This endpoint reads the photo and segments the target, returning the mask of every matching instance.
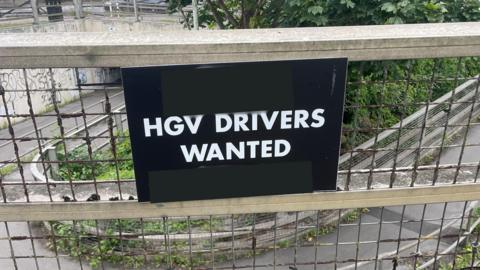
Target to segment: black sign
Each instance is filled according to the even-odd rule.
[[[326,59],[270,62],[123,68],[122,74],[139,201],[161,202],[311,192],[317,190],[335,190],[337,172],[346,75],[347,59]]]

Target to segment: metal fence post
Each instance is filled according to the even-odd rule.
[[[123,115],[119,114],[114,114],[114,118],[115,124],[117,131],[119,134],[123,134],[124,132],[123,124],[122,121],[121,116]]]
[[[133,0],[134,10],[135,21],[138,22],[139,22],[139,19],[137,5],[137,1],[135,0]]]
[[[43,140],[43,135],[42,128],[39,128],[38,133],[39,139],[42,143],[43,145],[44,138]]]
[[[39,23],[38,3],[37,0],[30,0],[31,4],[32,11],[33,17],[34,22],[32,23],[37,24]]]
[[[459,229],[469,232],[471,228],[472,222],[473,209],[470,209],[467,216],[465,217],[464,218],[463,226]]]
[[[109,1],[108,8],[109,6],[110,17],[113,17],[113,10],[111,1]]]
[[[50,163],[50,167],[51,177],[54,179],[58,179],[58,176],[59,164],[57,163],[58,159],[56,151],[56,147],[52,146],[46,149],[48,159]]]
[[[77,131],[79,128],[80,128],[78,124],[78,120],[76,116],[74,119],[75,119],[75,127]]]
[[[83,18],[83,5],[82,0],[73,0],[74,7],[75,13],[75,19],[79,19]]]
[[[199,0],[192,0],[192,4],[193,16],[194,29],[197,30],[199,29],[198,14],[198,8],[197,1]]]

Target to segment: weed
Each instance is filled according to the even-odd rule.
[[[288,239],[285,239],[281,240],[277,242],[277,246],[280,248],[286,248],[290,246],[291,242],[292,241]]]

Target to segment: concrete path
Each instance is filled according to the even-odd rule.
[[[19,149],[18,154],[22,156],[28,153],[33,149],[38,149],[38,144],[32,118],[28,117],[23,121],[13,125],[13,130],[16,138],[29,137],[35,139],[29,140],[17,140],[16,142]],[[50,116],[36,116],[35,119],[40,137],[54,137],[60,135],[60,129],[57,123],[57,118],[54,110],[44,114]],[[96,91],[82,97],[86,113],[103,113],[103,107],[105,103],[100,102],[105,99],[105,91]],[[15,158],[14,148],[9,131],[6,127],[5,129],[0,129],[0,143],[0,160],[7,161]],[[84,123],[82,117],[74,117],[70,118],[62,118],[62,124],[66,132],[77,127],[83,127]],[[114,91],[108,91],[112,108],[116,108],[124,103],[124,97],[119,89]],[[58,108],[60,113],[77,113],[81,111],[81,104],[79,100]],[[87,115],[87,123],[100,116],[97,115]]]
[[[39,240],[23,240],[11,241],[11,248],[8,240],[0,240],[0,257],[5,258],[5,257],[16,256],[15,260],[9,259],[0,259],[0,269],[5,270],[13,269],[38,270],[69,269],[81,269],[79,261],[74,258],[60,254],[59,259],[53,258],[56,254],[47,248],[47,242],[44,238]],[[0,227],[0,237],[7,237],[7,225],[11,238],[35,235],[42,235],[39,225],[35,223],[17,222],[8,222],[8,226],[5,222]],[[83,269],[91,269],[88,265],[88,263],[83,262]],[[37,258],[32,258],[34,251]]]

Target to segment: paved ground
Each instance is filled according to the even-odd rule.
[[[316,269],[334,269],[334,263],[326,263],[333,261],[346,261],[355,259],[357,255],[358,224],[344,225],[340,229],[338,242],[342,243],[336,251],[335,246],[325,246],[330,243],[336,243],[337,235],[336,231],[319,238],[319,246],[316,250],[312,247],[306,247],[279,249],[276,253],[276,265],[288,264],[285,266],[277,266],[276,269],[292,269],[296,252],[296,269],[313,269],[313,263],[317,251],[317,262],[321,262]],[[379,236],[380,225],[376,224],[366,224],[361,226],[360,241],[376,241],[380,238],[384,242],[377,249],[376,243],[362,244],[358,245],[358,260],[373,258],[378,253],[379,259],[387,254],[391,257],[396,254],[397,243],[388,241],[398,239],[400,228],[397,224],[387,224],[382,225],[381,231]],[[381,208],[370,209],[369,213],[362,215],[361,223],[378,223],[381,214],[384,222],[392,222],[400,220],[403,207],[385,207],[382,215]],[[403,223],[401,238],[415,238],[419,236],[420,222]],[[406,206],[404,220],[420,220],[423,212],[423,206]],[[258,267],[262,265],[273,264],[273,251],[256,257],[256,268],[261,269],[273,269],[273,267]],[[436,214],[443,211],[443,204],[427,205],[425,219],[435,219],[440,217]],[[402,241],[399,254],[406,255],[416,251],[416,241]],[[448,205],[445,217],[458,217],[458,208],[463,208],[463,203],[454,203]],[[439,228],[439,221],[429,221],[423,223],[422,234],[426,235]],[[421,244],[420,250],[435,250],[437,241],[431,240]],[[253,265],[253,258],[237,260],[235,266]],[[337,269],[355,269],[355,263],[337,263]],[[357,269],[374,269],[374,263],[363,264],[361,262],[357,264]],[[391,261],[386,261],[376,266],[385,269],[392,269]],[[440,248],[448,246],[442,242]],[[404,249],[408,245],[413,247]],[[252,266],[245,269],[253,269]],[[403,269],[410,269],[410,266]]]
[[[51,257],[56,255],[51,250],[47,248],[45,241],[41,240],[29,240],[11,241],[13,247],[11,248],[8,240],[0,240],[0,256],[4,258],[14,255],[17,257],[28,257],[33,255],[33,250],[35,250],[38,259],[26,258],[18,258],[14,260],[10,259],[0,259],[0,269],[23,269],[27,270],[34,269],[46,270],[57,269],[80,269],[78,260],[76,261],[69,257],[61,257],[58,261],[54,258],[41,258],[42,256]],[[11,237],[20,236],[29,236],[30,234],[29,225],[25,222],[9,222],[8,225],[9,232]],[[7,232],[5,222],[0,228],[0,237],[7,237]],[[31,224],[30,228],[33,234],[39,230],[38,225]],[[86,270],[91,268],[82,268]]]
[[[27,118],[23,121],[12,126],[16,138],[23,138],[27,137],[34,138],[33,140],[16,140],[19,150],[19,154],[23,155],[29,152],[33,149],[37,149],[36,135],[33,126],[33,119]],[[45,114],[48,116],[37,116],[35,119],[41,137],[52,137],[60,135],[60,130],[54,110]],[[83,97],[84,106],[86,113],[102,113],[104,104],[106,104],[101,102],[105,99],[105,95],[104,91],[96,91]],[[11,138],[8,129],[0,129],[0,160],[8,160],[16,158]],[[84,123],[82,118],[77,117],[73,118],[62,118],[63,126],[66,132],[77,127],[83,127]],[[117,107],[123,104],[123,94],[118,90],[108,92],[112,109]],[[77,101],[58,108],[60,113],[76,113],[81,111],[81,103]],[[98,115],[88,115],[87,123],[100,116]]]

